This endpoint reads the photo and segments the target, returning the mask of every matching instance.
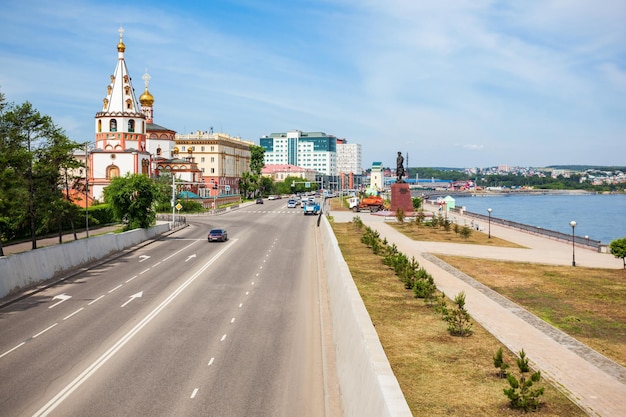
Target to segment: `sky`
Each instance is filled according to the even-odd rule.
[[[109,78],[115,69],[120,26],[124,26],[125,59],[138,98],[145,88],[141,78],[146,69],[151,77],[149,90],[154,97],[154,123],[184,134],[200,130],[226,133],[257,144],[262,136],[285,131],[322,132],[362,145],[362,165],[368,169],[374,161],[393,168],[398,150],[405,156],[405,167],[486,167],[500,165],[532,167],[577,164],[626,166],[626,0],[382,0],[232,0],[183,1],[2,0],[0,19],[0,92],[13,104],[29,102],[41,113],[50,116],[73,141],[94,142],[95,115],[101,108]]]

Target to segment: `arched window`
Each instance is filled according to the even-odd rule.
[[[161,147],[158,147],[156,151],[156,155],[159,156],[161,156],[162,152],[162,151]]]
[[[102,120],[98,120],[98,131],[99,133],[102,132]]]
[[[109,180],[113,178],[118,177],[120,176],[120,172],[119,167],[118,167],[114,165],[110,165],[107,169],[106,176]]]
[[[111,132],[116,132],[117,130],[117,123],[116,119],[111,119],[110,122],[110,126],[109,128]]]
[[[148,159],[144,159],[143,161],[142,159],[142,174],[146,174],[145,175],[149,174],[149,161]]]
[[[128,131],[130,132],[134,132],[135,124],[135,120],[132,120],[132,119],[128,121]]]
[[[126,99],[126,108],[130,110],[131,108],[132,110],[132,100],[128,99],[127,101]]]

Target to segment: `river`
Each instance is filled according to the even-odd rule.
[[[491,216],[529,225],[536,226],[568,234],[572,233],[570,221],[576,221],[575,232],[576,236],[587,236],[591,239],[599,240],[606,245],[615,239],[626,238],[626,194],[537,195],[490,194],[485,196],[474,197],[454,196],[456,207],[465,206],[467,211],[481,214],[488,215],[488,208],[492,209]]]

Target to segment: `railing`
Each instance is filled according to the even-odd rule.
[[[450,210],[451,211],[481,220],[486,222],[490,222],[493,224],[497,224],[548,237],[556,239],[571,242],[573,238],[576,245],[590,247],[601,251],[603,246],[601,241],[587,238],[583,236],[578,236],[547,229],[537,226],[533,226],[515,222],[491,216],[491,218],[487,215],[463,211],[459,208],[455,208]]]

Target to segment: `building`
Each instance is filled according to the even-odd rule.
[[[316,171],[288,164],[266,164],[261,171],[261,176],[272,178],[273,181],[278,182],[282,182],[288,177],[296,177],[301,179],[306,182],[316,182]]]
[[[294,130],[283,133],[273,133],[268,136],[260,137],[260,146],[265,149],[265,164],[288,164],[310,169],[327,176],[335,176],[338,174],[337,167],[337,137],[320,132],[303,132],[298,130]]]
[[[210,131],[197,131],[193,134],[176,134],[176,150],[182,154],[186,154],[195,159],[211,197],[222,194],[239,194],[239,180],[244,172],[249,172],[251,155],[250,146],[255,144],[249,141],[244,141],[237,137],[232,137],[224,133],[214,133]]]
[[[123,41],[123,28],[119,29],[119,41],[117,45],[118,57],[115,70],[107,86],[107,92],[100,111],[95,114],[95,148],[89,153],[88,178],[90,194],[98,200],[102,199],[104,188],[109,185],[113,177],[139,173],[150,175],[152,159],[146,143],[146,133],[147,123],[146,118],[139,105],[124,58],[125,48]]]
[[[371,169],[369,190],[379,192],[383,191],[384,187],[384,178],[385,174],[383,170],[382,163],[380,162],[373,162]]]
[[[337,147],[337,171],[341,174],[346,174],[353,173],[351,174],[361,175],[363,171],[362,166],[362,153],[360,144],[347,143],[345,139],[338,140]]]
[[[123,28],[119,29],[119,41],[117,45],[118,56],[114,74],[110,76],[110,80],[101,110],[95,115],[95,147],[89,151],[87,159],[88,190],[91,199],[103,200],[103,189],[110,184],[112,178],[129,174],[144,174],[152,177],[166,173],[173,174],[177,181],[189,182],[184,189],[198,193],[204,183],[202,173],[192,155],[179,156],[175,141],[176,132],[154,123],[154,98],[148,89],[151,76],[147,72],[142,76],[145,86],[143,94],[137,99],[130,74],[125,62],[125,53],[126,47],[123,41]],[[85,189],[84,183],[73,186],[82,193]],[[79,152],[74,157],[85,160],[84,154]]]

